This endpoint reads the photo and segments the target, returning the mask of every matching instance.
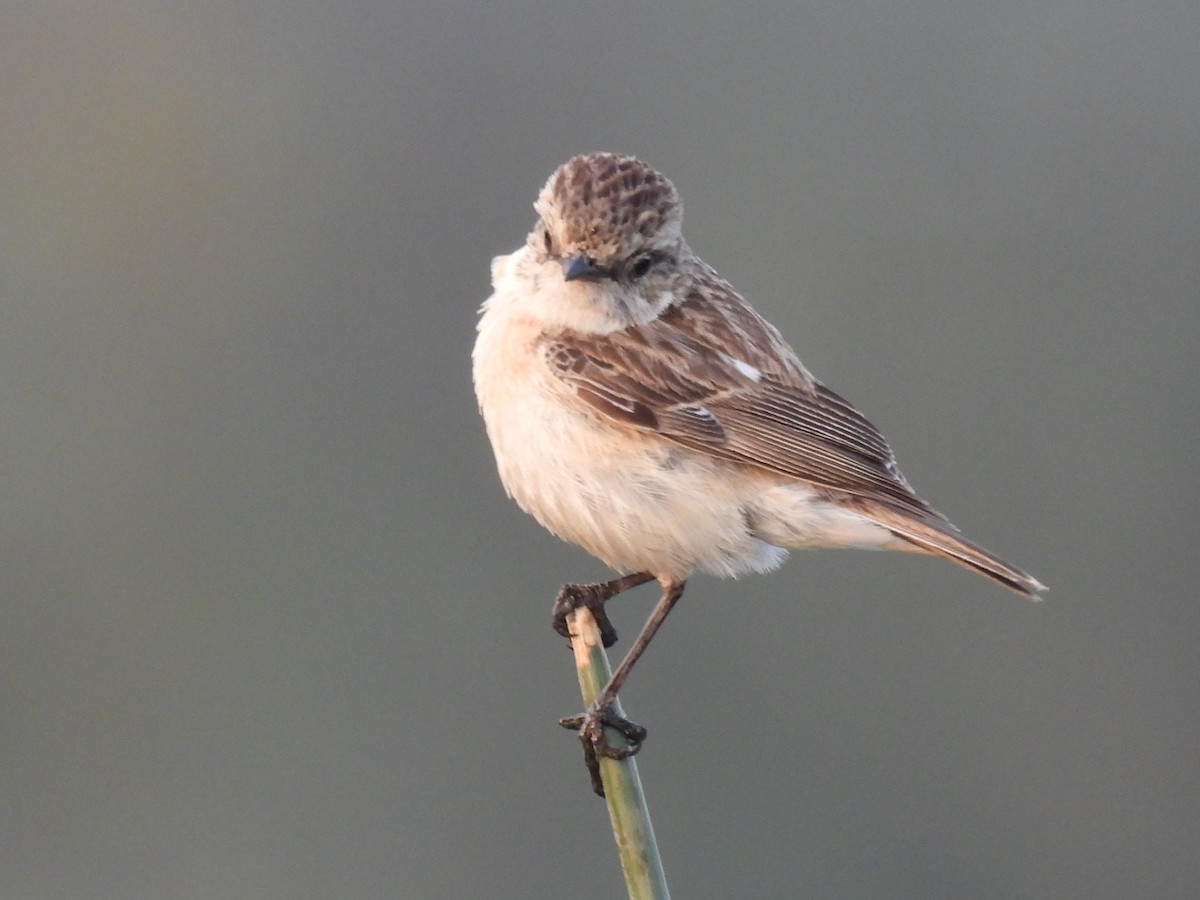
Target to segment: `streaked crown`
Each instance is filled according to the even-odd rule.
[[[535,208],[549,232],[559,256],[580,252],[595,260],[607,261],[634,251],[677,241],[680,233],[682,206],[676,189],[664,175],[636,158],[608,153],[594,153],[573,157],[553,172],[539,196]]]

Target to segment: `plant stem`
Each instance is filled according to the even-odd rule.
[[[609,814],[622,868],[631,900],[667,900],[669,891],[634,757],[618,760],[601,757],[599,763]],[[575,610],[568,619],[579,682],[585,706],[589,708],[611,678],[611,670],[594,617],[588,609],[582,607]],[[612,729],[606,729],[606,739],[614,746],[624,745],[624,737]],[[618,700],[614,705],[614,713],[623,715]]]

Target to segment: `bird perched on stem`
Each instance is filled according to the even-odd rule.
[[[534,205],[539,218],[522,248],[492,261],[493,295],[484,303],[473,354],[475,388],[503,485],[513,499],[552,533],[586,550],[624,575],[608,583],[565,586],[555,603],[556,628],[566,635],[565,616],[580,604],[593,610],[608,646],[616,637],[603,610],[608,598],[651,579],[662,585],[662,598],[607,687],[588,712],[562,721],[580,733],[586,752],[619,758],[638,751],[646,731],[612,712],[612,703],[633,665],[683,592],[686,580],[697,569],[721,576],[773,570],[789,548],[849,547],[908,551],[940,556],[1033,599],[1045,587],[1028,574],[968,540],[909,486],[883,436],[860,412],[810,374],[778,332],[688,247],[681,234],[681,200],[668,178],[633,157],[596,153],[572,158],[553,173]],[[605,725],[625,734],[629,747],[612,747],[604,740]]]

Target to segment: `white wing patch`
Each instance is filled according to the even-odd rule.
[[[755,382],[761,381],[762,373],[759,369],[742,360],[726,355],[726,359],[745,377]]]

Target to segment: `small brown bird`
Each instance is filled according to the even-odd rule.
[[[1031,599],[1044,588],[1035,578],[965,538],[908,485],[882,435],[861,413],[809,373],[779,333],[683,242],[680,199],[668,178],[633,157],[599,153],[574,157],[553,173],[534,206],[539,218],[523,247],[492,262],[493,295],[483,305],[473,357],[475,389],[504,487],[517,503],[554,534],[575,543],[626,576],[604,584],[565,586],[556,603],[556,628],[566,635],[565,615],[580,604],[594,610],[608,646],[616,637],[604,614],[604,602],[629,587],[656,579],[664,590],[657,607],[603,693],[588,712],[562,721],[580,732],[586,753],[622,757],[638,751],[646,731],[612,713],[612,704],[630,669],[698,569],[722,576],[773,570],[791,548],[846,547],[900,550],[942,556]],[[604,725],[621,730],[631,746],[611,747],[604,739]]]

